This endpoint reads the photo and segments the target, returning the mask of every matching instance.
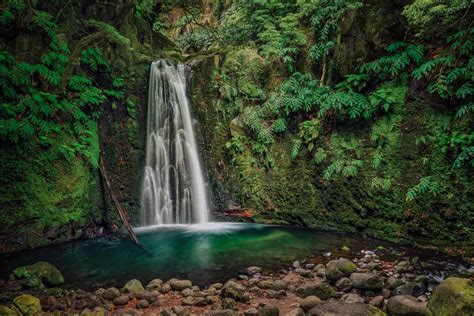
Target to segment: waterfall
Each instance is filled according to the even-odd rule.
[[[204,223],[209,221],[209,210],[206,192],[193,127],[192,118],[186,93],[185,66],[181,64],[175,65],[167,60],[159,60],[151,64],[148,103],[146,153],[146,158],[141,198],[141,226],[178,223],[182,224],[191,223]]]

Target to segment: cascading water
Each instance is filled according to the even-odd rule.
[[[141,199],[141,222],[142,226],[179,223],[180,224],[209,222],[209,210],[203,176],[198,154],[189,105],[186,95],[185,68],[183,64],[175,65],[167,60],[160,60],[151,64],[149,91],[147,129],[146,159]]]

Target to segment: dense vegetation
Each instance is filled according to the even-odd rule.
[[[112,221],[94,187],[100,186],[97,174],[100,136],[112,141],[111,147],[101,150],[111,168],[125,206],[132,218],[138,206],[137,196],[144,137],[140,128],[146,103],[146,67],[137,63],[129,73],[122,66],[167,56],[193,64],[192,95],[204,138],[203,147],[216,209],[235,208],[249,210],[255,220],[361,232],[385,239],[439,246],[452,246],[460,251],[471,251],[474,244],[473,191],[474,146],[473,121],[474,35],[471,0],[366,1],[344,0],[238,1],[146,0],[116,4],[98,4],[85,19],[77,14],[82,8],[67,10],[59,3],[34,8],[29,1],[9,0],[3,5],[0,23],[3,40],[0,53],[1,81],[0,136],[2,147],[0,182],[5,191],[0,197],[1,221],[6,230],[19,230],[33,222],[41,235],[52,227],[78,222],[84,223],[94,218],[103,225]],[[101,5],[117,14],[100,19]],[[36,32],[36,38],[24,38],[27,32]],[[21,50],[32,43],[33,51]],[[121,152],[111,150],[119,143]],[[132,28],[145,29],[142,35]]]

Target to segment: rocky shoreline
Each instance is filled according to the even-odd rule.
[[[296,261],[286,269],[270,272],[264,271],[258,267],[249,267],[225,283],[217,283],[199,288],[189,280],[171,279],[165,282],[159,279],[152,280],[145,286],[135,278],[120,287],[101,288],[93,291],[61,289],[64,279],[59,270],[47,262],[15,268],[8,280],[1,281],[0,286],[0,315],[202,315],[258,315],[262,316],[285,315],[415,315],[474,315],[474,272],[471,268],[459,271],[458,275],[445,278],[440,285],[435,285],[426,273],[427,263],[416,258],[405,258],[392,261],[382,260],[379,256],[380,248],[372,251],[362,250],[355,259],[331,258],[331,254],[326,254],[323,264],[320,259]]]

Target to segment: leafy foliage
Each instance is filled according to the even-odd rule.
[[[411,201],[421,194],[430,193],[435,194],[439,192],[440,190],[440,184],[434,179],[430,176],[428,176],[420,179],[419,183],[413,187],[409,189],[407,193],[406,194],[406,201]]]
[[[14,143],[18,143],[27,140],[36,140],[41,146],[48,148],[55,145],[55,139],[60,133],[67,134],[73,131],[73,142],[59,144],[59,152],[70,161],[78,154],[90,159],[91,163],[97,166],[97,157],[89,149],[93,141],[96,128],[95,120],[99,117],[99,106],[109,97],[119,99],[123,97],[123,92],[115,90],[123,86],[123,82],[114,80],[113,89],[100,88],[90,75],[76,73],[70,77],[65,91],[57,91],[60,82],[65,75],[65,70],[68,65],[71,52],[63,41],[58,40],[57,32],[58,28],[49,14],[36,10],[28,25],[30,29],[44,32],[50,40],[49,46],[50,50],[45,52],[38,63],[32,63],[25,61],[19,60],[11,53],[7,51],[0,51],[0,84],[2,91],[2,102],[0,106],[0,139]],[[100,67],[108,67],[97,46],[84,49],[81,53],[81,64],[94,72],[98,71]],[[96,22],[96,24],[105,27],[102,23]]]

